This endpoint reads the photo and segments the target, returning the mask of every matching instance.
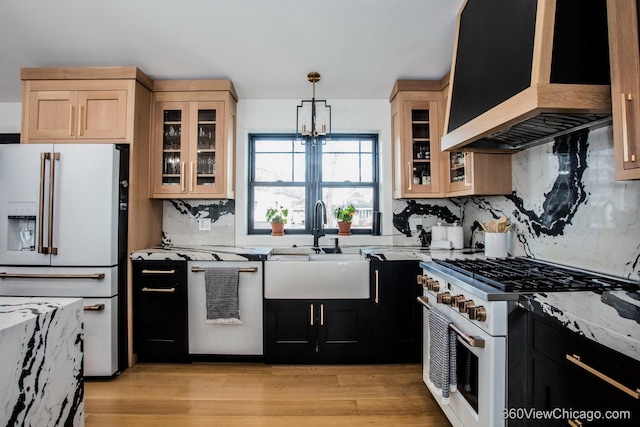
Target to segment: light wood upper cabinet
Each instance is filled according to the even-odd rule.
[[[638,0],[607,0],[607,9],[609,37],[611,78],[611,92],[613,123],[613,134],[615,150],[616,180],[623,180],[640,179],[640,112],[640,48],[638,22]]]
[[[152,198],[234,198],[234,168],[236,120],[236,106],[237,98],[231,82],[227,80],[204,80],[200,81],[160,81],[155,84],[153,113]]]
[[[152,84],[150,79],[133,67],[110,68],[24,69],[20,70],[23,81],[23,97],[22,142],[86,142],[131,143],[133,139],[135,99],[136,85],[142,83],[148,90]]]
[[[443,188],[442,184],[440,140],[441,130],[441,116],[442,94],[440,90],[440,81],[397,81],[391,95],[392,136],[393,150],[393,198],[425,198],[442,196]]]
[[[441,139],[449,80],[448,75],[439,81],[424,81],[402,80],[397,81],[392,92],[391,101],[393,154],[393,198],[436,198],[475,195],[493,195],[510,194],[512,190],[511,163],[511,154],[497,154],[441,151]]]
[[[473,195],[503,195],[512,193],[512,181],[511,154],[493,154],[474,152],[447,152],[444,166],[445,176],[446,196],[451,197]]]

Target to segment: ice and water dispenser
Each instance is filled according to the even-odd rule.
[[[37,212],[37,203],[33,202],[9,202],[7,211],[8,213],[8,235],[7,249],[11,251],[35,251],[35,240]]]

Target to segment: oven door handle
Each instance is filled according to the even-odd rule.
[[[472,336],[466,334],[452,323],[450,322],[448,325],[450,329],[454,331],[461,339],[471,347],[481,348],[485,348],[485,341],[484,339]],[[427,309],[431,311],[431,307],[428,304],[428,297],[422,296],[417,297],[417,301]]]

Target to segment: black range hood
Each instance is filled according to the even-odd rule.
[[[606,0],[466,0],[458,16],[458,24],[446,118],[446,132],[442,139],[442,149],[452,151],[513,152],[549,141],[555,137],[584,128],[592,128],[608,124],[611,120],[611,102],[606,7]]]

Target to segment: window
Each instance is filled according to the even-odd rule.
[[[357,210],[352,226],[352,234],[370,234],[372,230],[372,212],[378,210],[378,177],[377,134],[352,134],[332,135],[332,139],[318,145],[304,144],[292,134],[252,134],[249,138],[250,165],[249,176],[249,234],[268,234],[271,229],[264,216],[268,208],[281,206],[289,210],[288,222],[286,226],[287,234],[311,234],[313,226],[313,210],[317,200],[323,200],[327,209],[327,223],[325,227],[325,234],[337,234],[337,222],[333,214],[335,208],[353,203]]]

